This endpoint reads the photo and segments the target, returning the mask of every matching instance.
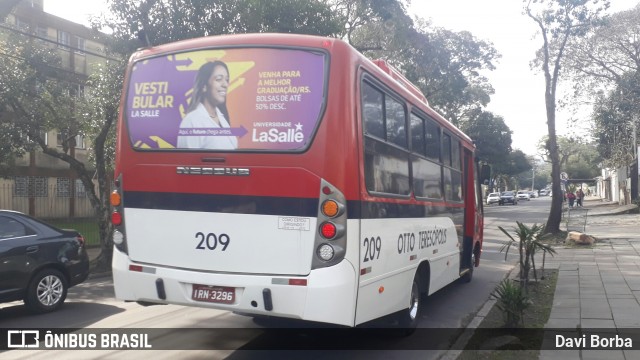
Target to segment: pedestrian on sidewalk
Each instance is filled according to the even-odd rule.
[[[576,193],[576,204],[578,207],[582,207],[583,205],[583,200],[585,195],[582,189],[578,189]]]
[[[567,193],[567,197],[570,209],[574,207],[574,203],[576,199],[576,196],[572,191],[568,191]]]

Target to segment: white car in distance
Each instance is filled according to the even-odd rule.
[[[529,201],[530,200],[530,196],[528,191],[524,191],[520,190],[522,191],[518,191],[516,197],[520,200],[525,200]]]
[[[488,194],[486,201],[487,205],[489,205],[500,202],[500,194],[499,192],[496,192]]]

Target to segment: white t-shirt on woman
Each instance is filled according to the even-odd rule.
[[[218,136],[180,135],[177,141],[177,148],[190,148],[213,149],[230,150],[237,149],[237,137],[233,136]],[[208,112],[201,102],[195,109],[187,114],[183,119],[180,125],[180,129],[195,128],[230,128],[229,124],[220,110],[216,108],[217,116],[221,125],[216,124],[211,118]]]

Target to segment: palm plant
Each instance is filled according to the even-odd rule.
[[[542,243],[545,224],[539,225],[535,224],[530,227],[520,222],[516,222],[517,227],[513,228],[516,239],[503,228],[499,226],[499,228],[509,239],[502,247],[500,251],[505,253],[505,262],[511,246],[517,243],[519,252],[519,261],[520,269],[519,273],[520,285],[524,288],[525,293],[528,291],[529,273],[532,267],[536,281],[537,279],[537,274],[535,266],[535,255],[538,250],[542,250],[546,253],[555,254],[555,250],[550,245]]]

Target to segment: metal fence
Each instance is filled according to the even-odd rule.
[[[566,231],[573,231],[586,232],[586,228],[588,213],[589,209],[586,209],[582,207],[566,207],[563,215],[563,219],[566,224]]]
[[[70,186],[71,179],[61,180],[66,178],[27,177],[7,180],[0,181],[0,209],[12,210],[25,213],[59,228],[77,230],[83,235],[89,246],[98,246],[100,241],[96,213],[89,200],[83,187],[77,186]],[[26,178],[28,181],[21,181]]]

